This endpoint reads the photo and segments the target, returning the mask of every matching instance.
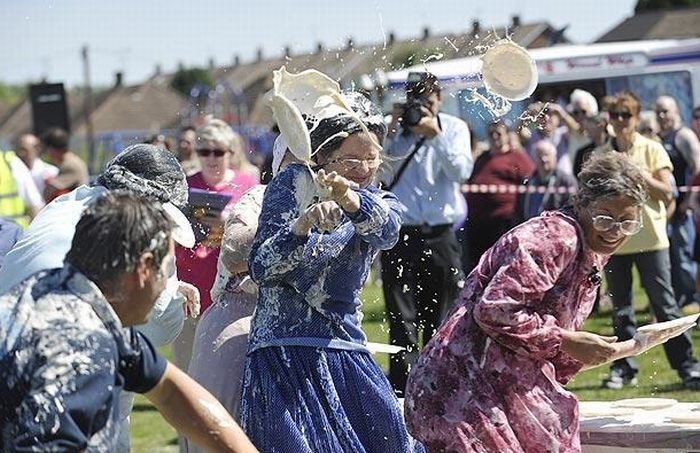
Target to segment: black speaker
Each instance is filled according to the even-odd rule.
[[[70,133],[70,123],[68,113],[66,94],[62,83],[54,84],[42,84],[30,85],[30,98],[32,110],[33,133],[39,137],[47,130],[52,127],[59,127]]]

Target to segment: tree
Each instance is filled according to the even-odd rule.
[[[635,13],[637,14],[645,12],[678,8],[700,6],[700,0],[638,0],[638,1],[635,7]]]
[[[197,85],[202,85],[210,90],[214,86],[211,76],[207,70],[200,68],[179,68],[174,75],[170,85],[175,90],[188,97],[193,87]]]
[[[0,82],[0,102],[8,105],[12,105],[16,103],[27,94],[27,90],[26,86],[16,85],[10,85]]]

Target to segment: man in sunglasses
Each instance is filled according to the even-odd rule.
[[[656,118],[659,126],[659,136],[665,149],[669,156],[673,165],[673,174],[678,186],[688,186],[693,179],[700,171],[700,142],[691,129],[683,126],[679,109],[675,99],[669,96],[660,96],[655,103]],[[672,282],[676,298],[681,306],[697,302],[695,284],[697,271],[696,264],[693,260],[693,251],[696,233],[692,211],[689,205],[690,199],[686,193],[680,192],[676,198],[676,209],[669,221],[670,225],[670,250]]]
[[[635,95],[629,92],[624,92],[616,96],[609,109],[610,120],[615,136],[593,152],[619,152],[625,154],[645,171],[648,199],[642,210],[641,225],[619,223],[613,218],[599,218],[594,220],[596,228],[600,230],[618,228],[630,237],[608,261],[606,276],[613,304],[613,321],[615,335],[622,341],[633,338],[636,331],[636,324],[632,299],[632,265],[636,266],[657,321],[661,322],[679,318],[681,314],[671,283],[669,241],[666,231],[666,205],[673,200],[673,163],[661,144],[642,136],[637,131],[641,106]],[[664,349],[669,363],[677,372],[685,387],[692,390],[700,390],[700,368],[693,354],[690,338],[687,333],[665,342]],[[630,357],[615,361],[611,367],[609,376],[603,380],[603,386],[612,389],[621,389],[628,385],[636,385],[638,369],[635,359]],[[639,233],[632,235],[633,230],[640,227]]]

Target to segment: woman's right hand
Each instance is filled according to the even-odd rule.
[[[332,231],[338,225],[342,218],[343,212],[335,201],[327,201],[315,204],[310,207],[297,219],[292,228],[293,233],[300,236],[307,236],[312,227],[316,226],[323,231]]]
[[[562,330],[562,340],[561,349],[588,367],[600,365],[615,359],[618,354],[617,337],[613,336],[603,336],[588,332],[582,331],[576,331]]]

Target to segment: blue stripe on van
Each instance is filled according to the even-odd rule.
[[[685,62],[693,60],[700,60],[700,52],[690,52],[692,53],[658,56],[649,60],[650,64],[657,64],[679,62]]]

